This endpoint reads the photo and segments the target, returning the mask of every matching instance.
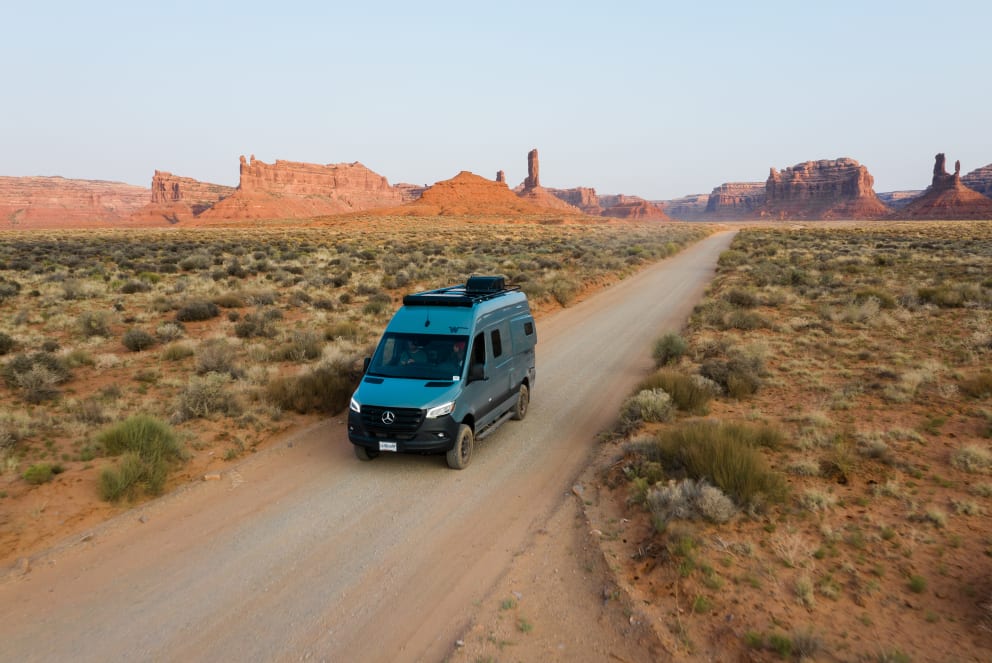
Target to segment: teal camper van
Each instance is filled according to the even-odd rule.
[[[536,326],[525,294],[499,276],[472,276],[464,284],[406,295],[401,306],[386,328],[373,356],[367,360],[364,375],[349,404],[348,433],[358,459],[371,460],[383,452],[445,453],[448,466],[461,470],[470,463],[475,441],[484,437],[510,418],[523,419],[527,411],[535,380]]]

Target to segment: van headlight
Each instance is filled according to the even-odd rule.
[[[453,411],[454,403],[453,401],[429,409],[426,414],[426,418],[431,419],[437,418],[449,414]]]
[[[349,406],[350,410],[356,413],[361,413],[361,408],[360,404],[353,395],[350,400]]]

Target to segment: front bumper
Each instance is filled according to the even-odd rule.
[[[424,419],[414,428],[407,427],[399,430],[394,429],[386,424],[373,424],[368,421],[363,421],[363,416],[349,409],[348,422],[348,438],[354,445],[364,447],[374,451],[380,451],[380,442],[395,443],[397,453],[433,453],[446,452],[452,448],[458,433],[459,425],[451,416],[447,415],[433,419]]]

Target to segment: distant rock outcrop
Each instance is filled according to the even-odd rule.
[[[191,220],[236,191],[234,187],[202,182],[192,178],[177,176],[168,172],[156,170],[152,178],[150,203],[134,213],[131,218],[133,222],[142,225],[158,225],[164,223],[173,224]]]
[[[200,219],[211,220],[303,218],[364,210],[401,204],[415,197],[421,188],[410,185],[391,187],[386,179],[357,162],[325,165],[278,160],[273,164],[263,163],[252,155],[249,161],[240,156],[240,182],[236,191],[201,214]]]
[[[979,193],[988,197],[992,198],[992,164],[976,169],[961,177],[962,184]]]
[[[809,161],[778,171],[772,168],[765,185],[765,203],[761,211],[762,216],[787,219],[873,219],[885,216],[889,211],[873,192],[874,180],[866,168],[851,158],[841,158],[834,160]]]
[[[653,202],[664,210],[668,216],[675,219],[689,221],[702,219],[705,215],[709,198],[709,194],[693,194],[675,199]]]
[[[579,208],[568,203],[540,185],[539,174],[539,160],[537,148],[528,152],[528,176],[519,188],[516,195],[532,204],[541,207],[579,213]]]
[[[112,226],[126,221],[132,213],[149,202],[151,192],[147,188],[119,182],[95,180],[68,179],[56,176],[18,177],[0,176],[0,228],[54,228],[61,227]]]
[[[519,196],[509,189],[506,184],[493,181],[467,171],[463,171],[451,179],[438,182],[424,190],[419,199],[402,206],[369,210],[373,215],[443,216],[544,215],[561,212],[561,210],[543,207]]]
[[[597,195],[595,189],[586,187],[578,187],[570,189],[545,189],[559,199],[580,210],[585,214],[592,216],[599,216],[623,219],[671,220],[660,205],[636,196],[618,195]]]
[[[713,189],[706,202],[705,217],[709,219],[741,219],[754,218],[759,215],[766,202],[766,182],[732,182],[723,184]]]
[[[893,218],[906,219],[957,220],[955,219],[992,219],[992,200],[963,184],[960,174],[960,161],[956,162],[954,174],[947,173],[944,153],[940,153],[935,156],[932,183],[922,194],[914,199],[902,209],[893,214]]]
[[[919,196],[923,192],[920,190],[905,190],[903,191],[882,192],[876,193],[880,200],[892,210],[900,210],[910,203],[913,199]]]

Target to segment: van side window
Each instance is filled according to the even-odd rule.
[[[491,338],[493,350],[493,354],[494,358],[499,358],[502,354],[502,346],[500,332],[499,330],[495,330],[491,332]]]
[[[473,363],[481,364],[485,364],[486,357],[485,346],[485,340],[484,333],[479,333],[475,338],[473,342],[473,352],[472,359]]]
[[[524,323],[524,331],[525,335],[533,335],[534,331],[534,325],[532,321],[528,321]]]

